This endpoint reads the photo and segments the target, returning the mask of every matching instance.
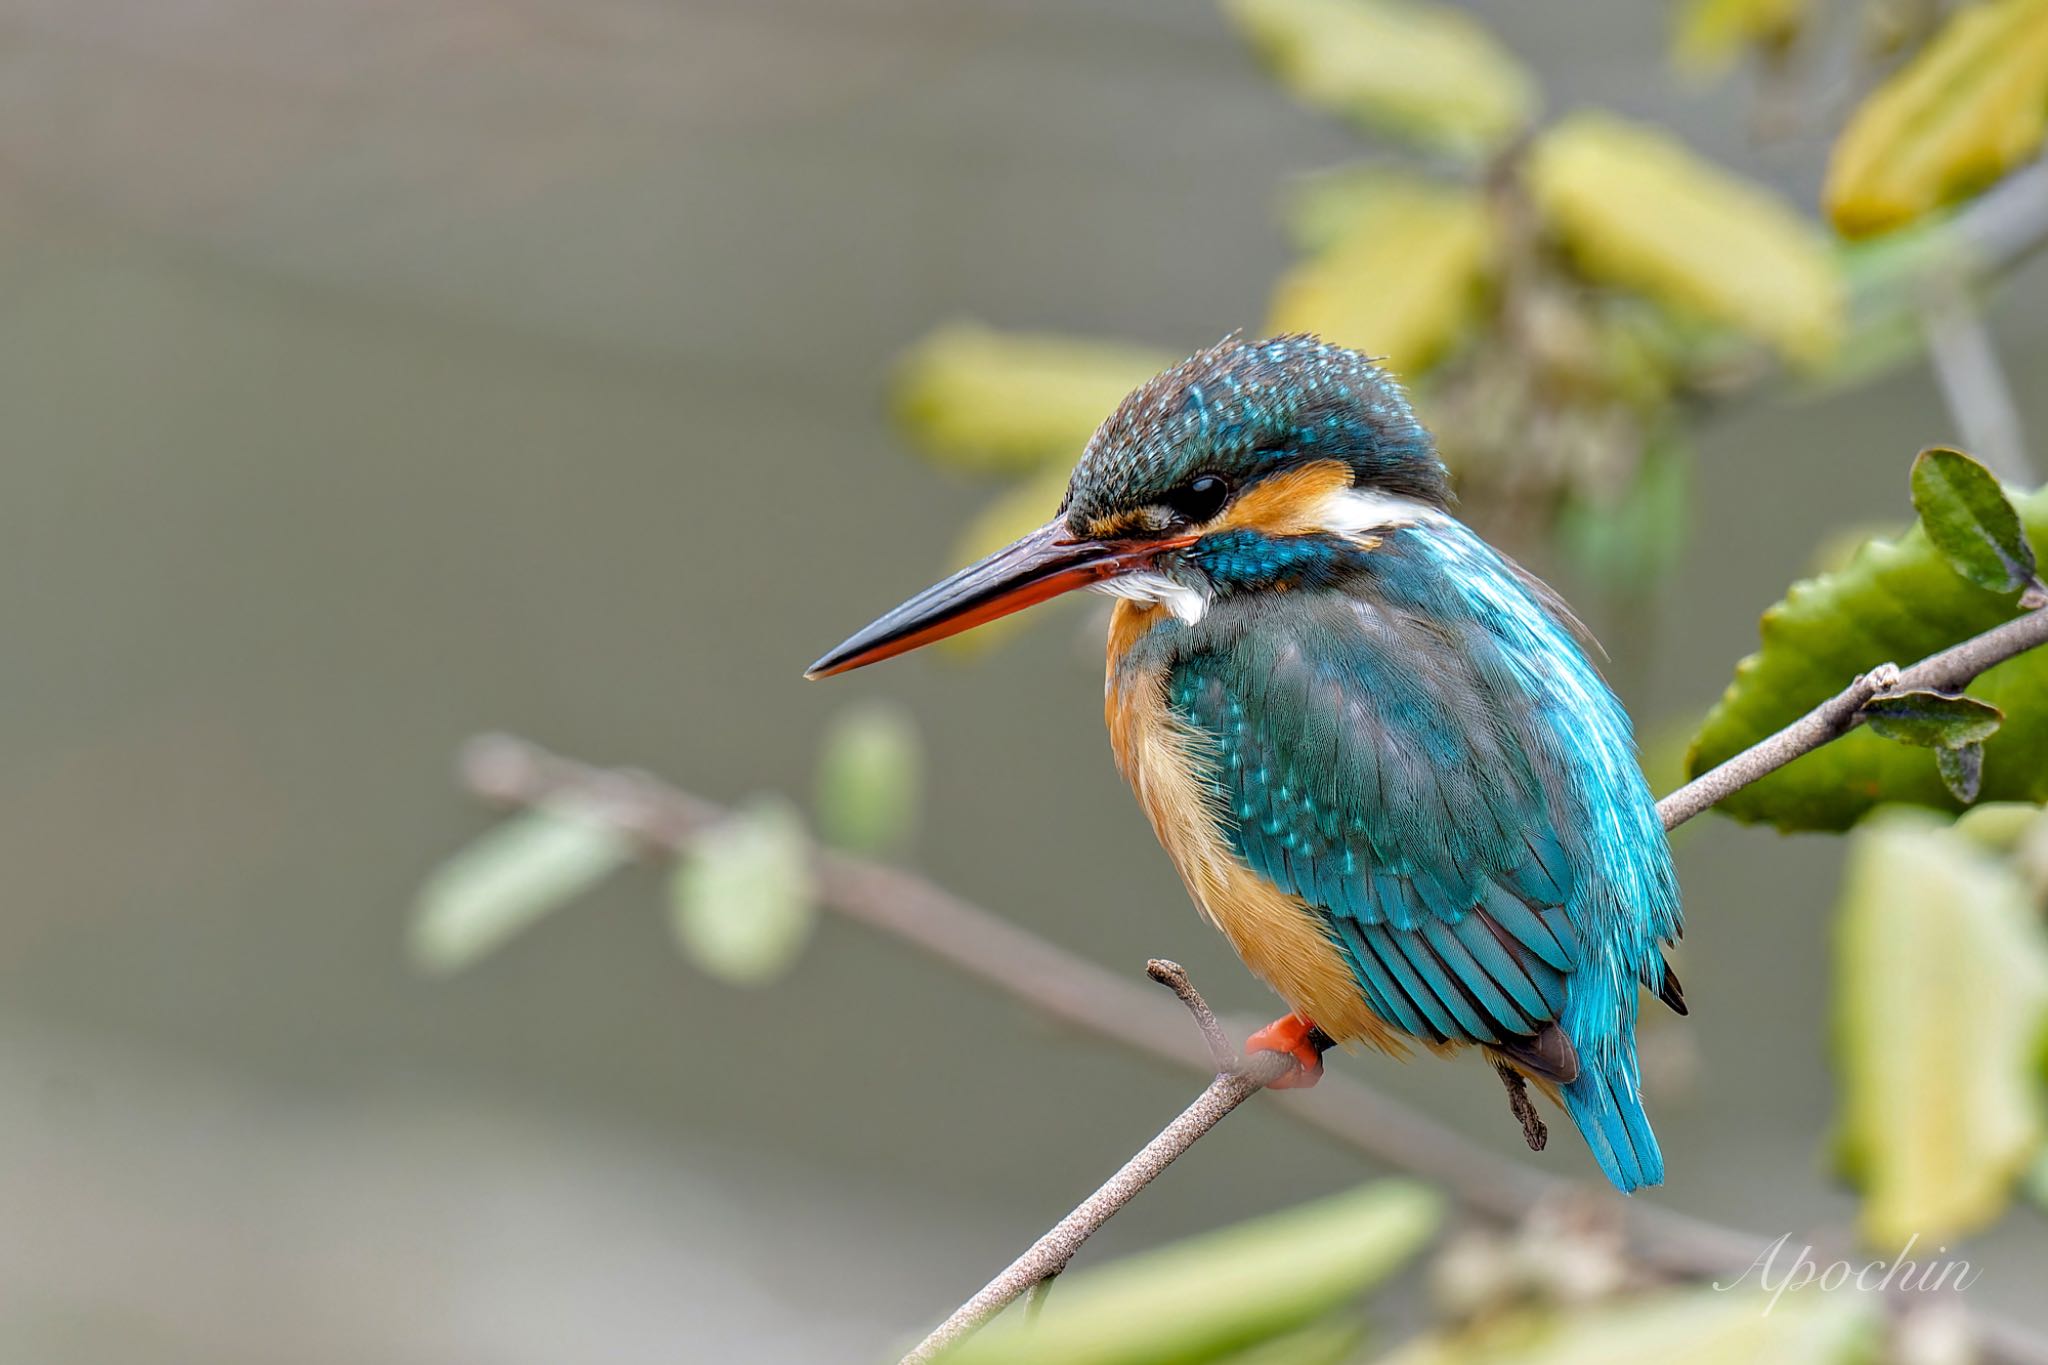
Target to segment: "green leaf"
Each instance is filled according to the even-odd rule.
[[[1530,190],[1543,214],[1586,276],[1644,293],[1680,313],[1737,328],[1803,364],[1817,364],[1830,356],[1842,331],[1845,293],[1833,253],[1820,230],[1779,196],[1700,157],[1663,131],[1590,110],[1569,116],[1541,135],[1531,152],[1527,173]]]
[[[1424,1186],[1387,1180],[1097,1268],[1063,1273],[1034,1324],[1013,1311],[941,1358],[951,1365],[1199,1365],[1303,1327],[1395,1272],[1416,1254],[1436,1230],[1444,1211],[1441,1197]]]
[[[2032,156],[2040,144],[2048,114],[2048,0],[1998,0],[1959,8],[1932,42],[1874,91],[1853,114],[1833,149],[1822,198],[1829,219],[1846,235],[1859,236],[1892,230],[1988,185]]]
[[[1365,1324],[1354,1317],[1337,1315],[1297,1331],[1291,1332],[1221,1358],[1222,1365],[1355,1365],[1367,1334]]]
[[[1937,769],[1944,783],[1958,802],[1968,805],[1976,801],[1982,785],[1983,747],[1980,742],[1965,742],[1957,745],[1943,746],[1936,750]]]
[[[1292,268],[1276,286],[1268,326],[1275,333],[1304,331],[1383,357],[1390,369],[1409,378],[1421,373],[1466,331],[1475,317],[1494,258],[1494,231],[1488,211],[1478,191],[1413,180],[1389,183],[1369,205],[1360,204],[1326,249]]]
[[[1835,1051],[1841,1091],[1836,1150],[1844,1168],[1863,1189],[1862,1231],[1874,1245],[1896,1249],[1914,1235],[1931,1244],[1982,1226],[1996,1218],[2010,1200],[2015,1182],[2040,1152],[2044,1129],[2035,1073],[2048,1020],[2048,941],[2014,870],[1924,812],[1888,811],[1874,818],[1852,838],[1838,923]]]
[[[1531,122],[1539,101],[1534,81],[1511,53],[1475,19],[1449,6],[1415,3],[1411,0],[1224,0],[1224,8],[1287,87],[1308,105],[1354,120],[1368,129],[1405,134],[1429,146],[1476,156],[1503,144]]]
[[[900,850],[909,838],[919,815],[924,759],[917,729],[907,710],[891,703],[861,702],[842,709],[833,717],[821,746],[816,789],[816,809],[820,833],[828,844],[860,852],[883,854]]]
[[[1490,1316],[1469,1329],[1431,1332],[1379,1361],[1377,1365],[1636,1365],[1647,1360],[1669,1365],[1858,1365],[1872,1360],[1883,1322],[1880,1308],[1866,1295],[1801,1289],[1775,1297],[1751,1278],[1724,1291],[1703,1287],[1658,1291],[1571,1312],[1547,1308]],[[1790,1264],[1779,1264],[1775,1276],[1789,1275]]]
[[[918,343],[899,363],[894,386],[894,414],[905,432],[936,462],[982,472],[1015,472],[1047,465],[1072,466],[1093,432],[1129,392],[1180,358],[1151,348],[1056,336],[999,332],[966,322],[939,329]]]
[[[811,845],[800,817],[786,802],[765,798],[748,806],[702,838],[694,851],[677,862],[670,885],[671,925],[680,948],[705,971],[737,985],[758,985],[777,978],[791,966],[809,939],[816,917]]]
[[[1737,665],[1733,681],[1694,739],[1687,770],[1694,777],[1777,731],[1882,662],[1909,664],[2014,617],[2018,610],[2009,597],[1986,592],[1957,576],[1918,526],[1896,541],[1877,538],[1864,546],[1843,569],[1794,584],[1785,600],[1763,613],[1761,649]],[[1792,829],[1844,830],[1882,801],[1915,803],[1953,812],[1960,807],[1929,757],[1859,728],[1732,795],[1716,808],[1736,818]],[[2048,801],[2048,650],[2035,650],[1989,670],[1969,686],[1968,694],[2003,710],[2006,720],[1985,748],[1982,795],[1988,800]],[[2048,494],[2036,492],[2018,505],[2022,520],[2036,536],[2048,531]]]
[[[1860,710],[1873,732],[1889,740],[1917,747],[1943,748],[1982,743],[1997,732],[2004,714],[1995,707],[1968,697],[1921,690],[1887,693],[1873,698]]]
[[[430,875],[419,893],[409,931],[408,952],[415,965],[433,973],[450,973],[467,967],[546,914],[586,894],[634,856],[634,844],[611,824],[578,805],[561,804],[520,813],[505,820],[448,859]]]
[[[2036,568],[2035,554],[2018,516],[1995,476],[1979,462],[1957,451],[1938,447],[1923,450],[1914,462],[1911,476],[1912,500],[1928,536],[1957,573],[1978,586],[1992,592],[2016,592],[2034,579]]]

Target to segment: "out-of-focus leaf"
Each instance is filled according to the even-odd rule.
[[[1665,1365],[1857,1365],[1870,1360],[1883,1315],[1875,1298],[1850,1292],[1789,1291],[1777,1298],[1751,1280],[1724,1291],[1696,1288],[1657,1292],[1574,1312],[1540,1309],[1498,1316],[1466,1330],[1433,1332],[1384,1357],[1378,1365],[1634,1365],[1651,1359]],[[1791,1271],[1789,1264],[1778,1268],[1779,1277]]]
[[[1394,1272],[1416,1254],[1437,1228],[1443,1212],[1441,1197],[1424,1186],[1387,1180],[1101,1267],[1062,1274],[1034,1323],[1013,1312],[942,1357],[950,1365],[1198,1365],[1305,1326]]]
[[[1890,810],[1853,835],[1838,924],[1835,1052],[1842,1084],[1837,1157],[1863,1190],[1862,1232],[1877,1246],[1899,1247],[1916,1234],[1927,1243],[1950,1238],[1993,1221],[2009,1201],[2014,1183],[2040,1150],[2044,1129],[2035,1075],[2048,1018],[2048,942],[2014,871],[1924,813]]]
[[[2034,578],[2036,567],[2034,551],[2016,512],[1993,473],[1970,457],[1952,449],[1930,448],[1921,452],[1912,467],[1911,484],[1914,505],[1930,538],[1957,574],[1991,592],[2016,592]]]
[[[969,522],[960,535],[952,558],[956,567],[974,563],[1051,520],[1068,486],[1069,470],[1063,465],[1055,465],[1000,495]],[[1045,620],[1049,613],[1046,605],[1032,610],[1001,617],[941,641],[937,647],[959,656],[973,656],[1009,639],[1032,622]]]
[[[1392,370],[1409,377],[1423,370],[1453,343],[1473,317],[1492,261],[1493,235],[1485,206],[1477,191],[1411,182],[1386,182],[1383,193],[1371,203],[1357,205],[1349,223],[1326,249],[1292,268],[1277,285],[1269,323],[1274,332],[1310,331],[1331,341],[1384,357]]]
[[[1873,539],[1842,570],[1794,583],[1785,600],[1764,612],[1761,649],[1737,665],[1732,683],[1701,726],[1687,764],[1694,777],[1778,730],[1883,661],[1907,665],[2016,616],[2011,598],[1986,592],[1958,577],[1918,525],[1898,540]],[[1721,802],[1717,810],[1746,821],[1773,823],[1784,829],[1845,829],[1882,801],[1919,804],[1950,811],[1960,808],[1929,756],[1860,729],[1800,758]],[[2048,793],[2048,651],[2036,649],[1989,670],[1970,685],[1968,694],[2002,709],[2006,721],[1986,746],[1982,793],[1985,799],[2042,802]],[[2018,505],[2022,520],[2036,536],[2048,533],[2048,493],[2036,492]]]
[[[894,411],[901,426],[930,458],[946,465],[980,471],[1019,471],[1050,464],[1071,466],[1094,431],[1130,391],[1180,358],[1151,348],[1066,337],[1002,332],[961,322],[930,333],[902,359],[895,378]]]
[[[816,814],[821,835],[831,844],[860,852],[885,853],[899,850],[906,842],[918,819],[923,773],[922,748],[915,723],[905,709],[889,703],[864,702],[845,707],[834,716],[821,745],[816,788]]]
[[[1573,494],[1561,509],[1554,530],[1560,546],[1587,577],[1603,584],[1640,589],[1653,586],[1674,571],[1686,545],[1690,460],[1686,452],[1666,445],[1647,450],[1622,497],[1610,504],[1598,504],[1585,494]]]
[[[1818,228],[1770,191],[1704,160],[1662,132],[1594,111],[1571,115],[1544,134],[1531,152],[1528,181],[1539,206],[1586,275],[1643,292],[1676,309],[1739,329],[1767,342],[1791,359],[1810,365],[1825,360],[1835,346],[1843,323],[1844,293],[1834,257]]]
[[[1978,805],[1957,819],[1953,829],[1987,852],[2000,855],[2011,853],[2044,815],[2040,807],[2024,802],[1991,802]]]
[[[1861,710],[1871,729],[1884,738],[1912,746],[1938,748],[1982,743],[1996,733],[2004,717],[1998,708],[1968,697],[1921,690],[1888,693],[1871,699]]]
[[[1697,74],[1717,74],[1731,67],[1746,48],[1783,49],[1797,38],[1807,22],[1812,0],[1684,0],[1678,13],[1673,43],[1673,58],[1681,70]]]
[[[1219,1365],[1348,1365],[1360,1358],[1358,1353],[1367,1335],[1365,1324],[1354,1316],[1338,1315],[1303,1329],[1289,1333],[1221,1358]]]
[[[678,860],[670,882],[671,925],[680,948],[705,971],[735,984],[758,985],[778,977],[792,965],[811,935],[816,915],[811,845],[798,812],[781,800],[761,800],[749,805],[703,837],[688,855]]]
[[[1477,155],[1508,140],[1530,122],[1540,101],[1533,80],[1513,55],[1476,20],[1449,6],[1402,0],[1225,0],[1224,8],[1292,92],[1311,106],[1350,118],[1369,128],[1405,134],[1431,146]]]
[[[2048,0],[1995,0],[1960,8],[1928,46],[1872,93],[1851,118],[1833,150],[1822,197],[1827,214],[1838,230],[1853,237],[1891,230],[1988,184],[2033,155],[2040,144],[2048,111]]]
[[[512,815],[445,861],[430,876],[419,893],[409,932],[409,954],[417,966],[434,973],[451,973],[468,966],[538,919],[584,894],[633,857],[633,843],[614,827],[586,809],[566,803]]]

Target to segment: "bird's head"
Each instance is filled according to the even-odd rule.
[[[1054,519],[1029,535],[921,593],[859,632],[811,666],[807,676],[828,676],[885,659],[1083,586],[1163,604],[1184,620],[1199,619],[1215,596],[1282,586],[1314,571],[1325,548],[1402,516],[1441,510],[1449,498],[1445,469],[1397,383],[1363,355],[1307,336],[1289,336],[1254,342],[1231,338],[1169,369],[1130,394],[1089,440]]]

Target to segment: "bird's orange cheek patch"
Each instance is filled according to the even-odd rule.
[[[1351,486],[1353,472],[1342,461],[1320,461],[1261,480],[1241,494],[1207,531],[1250,530],[1270,536],[1305,535],[1325,530],[1323,508],[1329,497]]]

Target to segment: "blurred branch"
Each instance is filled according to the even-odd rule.
[[[1963,279],[1953,277],[1928,283],[1920,317],[1933,369],[1961,442],[2004,482],[2030,487],[2038,481],[2028,459],[2020,416],[1995,345],[1981,313]]]
[[[921,1365],[937,1358],[946,1348],[967,1336],[1019,1297],[1037,1289],[1064,1270],[1086,1239],[1242,1102],[1297,1066],[1293,1056],[1265,1051],[1239,1062],[1213,1011],[1177,963],[1153,959],[1147,970],[1154,979],[1170,986],[1188,1008],[1220,1069],[1208,1087],[1176,1118],[1111,1177],[905,1356],[901,1365]]]
[[[1154,977],[1174,987],[1200,1026],[1197,1036],[1162,998],[906,871],[820,848],[815,866],[821,905],[891,935],[1052,1017],[1161,1060],[1211,1073],[1227,1040],[1193,985],[1173,981],[1170,964],[1156,964]],[[1502,1221],[1515,1222],[1569,1182],[1496,1154],[1350,1077],[1331,1074],[1315,1090],[1275,1093],[1272,1101],[1313,1127],[1382,1162],[1441,1184],[1470,1211]],[[727,817],[727,809],[636,771],[599,768],[557,757],[520,738],[487,735],[469,743],[461,760],[465,785],[485,800],[524,809],[568,798],[665,859],[682,853]],[[1869,699],[1894,689],[1956,690],[1988,668],[2048,641],[2048,610],[2036,610],[1904,669],[1883,665],[1768,739],[1669,794],[1657,807],[1667,830],[1686,822],[1728,795],[1855,728]],[[912,1360],[920,1360],[968,1332],[1067,1262],[1081,1242],[1199,1137],[1293,1063],[1262,1053],[1258,1071],[1224,1069],[1189,1107],[1102,1187],[949,1319]],[[1694,1278],[1738,1271],[1754,1263],[1767,1240],[1632,1199],[1626,1219],[1643,1264],[1669,1275]],[[1980,1316],[1973,1323],[1992,1360],[2048,1363],[2048,1347],[2020,1327]]]

